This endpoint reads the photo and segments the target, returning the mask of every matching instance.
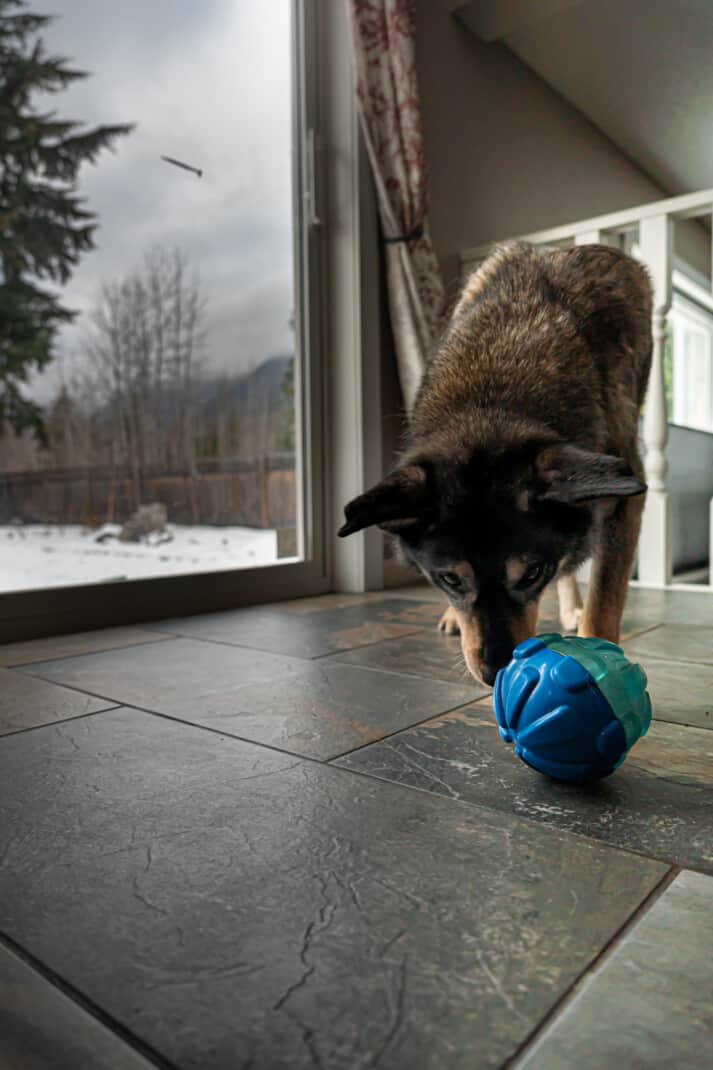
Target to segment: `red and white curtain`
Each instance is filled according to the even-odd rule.
[[[428,230],[427,181],[415,60],[415,0],[349,0],[356,71],[356,87],[362,128],[373,173],[385,245],[390,312],[402,392],[407,410],[412,406],[432,343],[442,325],[445,306],[444,287]]]

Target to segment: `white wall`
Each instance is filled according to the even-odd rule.
[[[417,61],[431,193],[431,231],[449,285],[457,278],[459,252],[473,245],[604,213],[660,198],[667,194],[596,128],[502,45],[484,45],[456,22],[443,5],[432,0],[417,0]]]

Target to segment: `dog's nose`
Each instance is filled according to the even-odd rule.
[[[481,648],[480,674],[484,682],[489,686],[493,686],[498,671],[506,665],[510,659],[512,651],[510,647],[504,644],[486,642]]]
[[[489,663],[481,662],[480,667],[480,674],[484,683],[489,686],[493,686],[497,675],[498,669],[490,665]]]

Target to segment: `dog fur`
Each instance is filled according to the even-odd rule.
[[[517,242],[498,248],[468,280],[443,336],[428,365],[409,422],[406,445],[398,467],[380,483],[346,505],[342,536],[375,524],[394,535],[401,558],[419,568],[451,601],[440,627],[447,632],[459,631],[466,663],[473,674],[491,684],[517,643],[535,632],[539,597],[547,584],[557,579],[563,624],[616,642],[639,531],[645,487],[637,442],[638,419],[647,384],[651,358],[651,287],[644,267],[618,250],[592,244],[565,250],[542,250]],[[586,604],[582,606],[573,572],[590,556],[593,560]]]

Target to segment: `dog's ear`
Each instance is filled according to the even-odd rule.
[[[614,456],[591,452],[569,444],[544,448],[540,453],[535,464],[537,489],[535,493],[536,500],[571,505],[576,505],[607,497],[626,497],[642,494],[647,487],[634,473],[629,465],[622,459]]]
[[[368,527],[376,525],[395,534],[417,524],[427,513],[432,500],[429,473],[426,467],[420,464],[409,464],[394,471],[369,490],[345,505],[345,522],[338,533],[341,538]]]

